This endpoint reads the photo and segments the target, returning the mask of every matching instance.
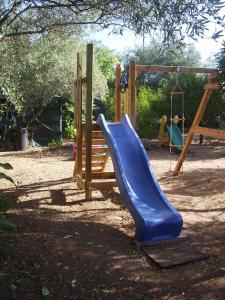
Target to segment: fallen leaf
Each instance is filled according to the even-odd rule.
[[[0,220],[0,230],[16,230],[17,228],[15,224],[9,219],[8,218],[4,218]]]
[[[138,282],[140,280],[140,276],[136,276],[134,279],[134,282]]]
[[[45,297],[50,295],[50,293],[47,287],[42,287],[42,295]]]
[[[106,254],[108,255],[106,256],[114,256],[117,252],[115,250],[111,249],[109,250],[108,250]]]
[[[72,287],[75,288],[75,285],[77,281],[76,279],[73,279],[71,282]]]
[[[14,284],[10,284],[10,289],[12,290],[16,290],[17,288],[18,287]]]
[[[38,269],[40,268],[40,265],[34,262],[31,264],[33,264],[33,268]]]
[[[85,244],[89,246],[90,246],[94,244],[94,242],[93,241],[89,241]]]
[[[73,235],[68,235],[64,236],[64,239],[68,239],[73,237]]]
[[[100,292],[108,294],[114,293],[115,292],[115,288],[103,288],[105,289],[101,289]]]
[[[9,274],[8,273],[0,272],[0,277],[8,276]]]

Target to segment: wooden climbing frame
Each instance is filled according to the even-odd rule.
[[[115,176],[114,172],[104,172],[109,155],[109,150],[100,128],[97,124],[92,121],[93,101],[92,89],[93,81],[93,45],[88,43],[86,54],[86,78],[83,73],[82,56],[81,52],[77,54],[77,77],[75,85],[74,117],[75,127],[77,130],[77,139],[76,137],[77,149],[74,173],[74,179],[76,180],[78,189],[85,190],[85,198],[90,201],[91,197],[91,193],[93,189],[110,188],[117,185],[115,180]],[[83,110],[85,110],[85,116],[83,116]]]

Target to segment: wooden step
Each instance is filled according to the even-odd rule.
[[[92,155],[98,153],[103,154],[103,153],[105,154],[109,152],[107,151],[109,151],[107,146],[105,147],[97,147],[99,148],[95,147],[97,148],[92,148]],[[86,148],[84,146],[82,149],[82,153],[84,156]]]
[[[100,139],[104,138],[103,132],[101,131],[92,131],[92,139],[96,139],[100,138]],[[85,138],[85,131],[84,130],[82,135],[84,140]]]
[[[102,167],[104,163],[104,161],[92,161],[92,167]],[[85,163],[86,162],[82,163],[82,167],[85,167]]]
[[[105,160],[106,156],[105,152],[104,154],[96,154],[92,155],[92,161],[101,161]],[[82,155],[82,160],[86,161],[85,160],[86,156],[84,155]]]
[[[92,146],[102,146],[107,145],[106,140],[104,139],[92,139]],[[82,146],[85,147],[86,146],[86,142],[84,139],[82,142]]]

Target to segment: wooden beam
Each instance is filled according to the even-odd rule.
[[[211,89],[206,89],[204,92],[203,96],[200,103],[196,114],[190,130],[187,137],[183,148],[181,152],[175,167],[173,174],[175,176],[179,174],[181,168],[186,155],[187,155],[189,149],[192,142],[194,136],[193,129],[195,126],[199,126],[199,124],[205,111],[206,107],[211,96],[213,92],[213,90]]]
[[[118,65],[116,67],[116,75],[115,90],[116,106],[115,117],[115,121],[117,122],[121,122],[121,92],[120,87],[121,71],[121,67],[122,66]]]
[[[193,126],[192,131],[195,134],[203,135],[205,136],[221,139],[225,139],[225,130],[222,130],[210,128],[201,127],[197,126]]]
[[[86,189],[85,188],[85,182],[83,178],[78,174],[76,174],[75,179],[77,183],[77,187],[82,190]]]
[[[136,64],[134,60],[131,60],[129,63],[129,69],[128,88],[128,113],[131,123],[135,129],[136,125],[136,76],[135,74]]]
[[[219,84],[217,83],[208,83],[210,84],[206,84],[204,88],[205,90],[208,89],[215,91],[219,90],[220,88]]]
[[[99,138],[103,139],[104,137],[103,132],[101,131],[92,131],[92,139],[97,139],[95,138],[99,139]]]
[[[177,66],[172,66],[154,65],[136,65],[136,76],[138,76],[142,73],[147,72],[151,73],[153,72],[157,72],[161,73],[162,72],[176,73],[177,71]],[[194,67],[180,66],[179,69],[179,73],[199,73],[206,74],[213,73],[217,73],[217,69],[209,68],[202,68]]]
[[[104,161],[102,165],[102,171],[104,171],[106,167],[107,162],[109,157],[109,149],[107,149],[106,154],[104,158]]]
[[[115,179],[115,173],[113,172],[92,172],[92,179]],[[85,178],[85,173],[83,173],[82,176],[82,178]]]
[[[96,168],[97,167],[101,167],[101,169],[104,162],[103,160],[101,161],[92,161],[92,167]],[[85,167],[85,163],[83,166]]]
[[[123,106],[124,114],[127,114],[129,117],[129,109],[128,105],[129,101],[128,96],[129,98],[128,91],[129,88],[126,88],[124,94],[124,106],[123,104],[124,108]]]
[[[82,175],[82,71],[82,57],[81,53],[77,53],[77,77],[76,94],[76,98],[74,102],[76,114],[75,121],[76,122],[77,134],[76,140],[77,146],[77,152],[75,166],[74,171],[74,175],[77,174]]]
[[[102,182],[90,182],[88,185],[89,188],[94,189],[106,189],[114,187],[117,187],[118,186],[116,181],[103,181],[105,182],[100,181]]]
[[[92,123],[92,131],[101,131],[101,130],[100,126],[96,123]],[[82,128],[84,133],[85,132],[86,124],[84,123],[82,123]]]
[[[92,139],[92,145],[96,146],[100,146],[107,145],[106,140],[104,139]],[[86,147],[87,142],[86,144],[86,140],[83,140],[82,143],[83,148],[85,145]]]
[[[86,154],[85,175],[85,198],[88,200],[92,199],[91,198],[91,192],[88,185],[91,181],[91,176],[92,168],[91,164],[92,148],[92,110],[93,102],[92,104],[93,99],[92,95],[93,73],[93,44],[87,44],[87,51],[86,56],[87,54],[86,63],[86,76],[87,80],[86,87],[86,121],[85,132],[86,150]]]
[[[92,154],[92,161],[99,161],[104,160],[104,158],[106,154],[106,152],[98,154]],[[85,154],[81,157],[85,160],[86,156]]]

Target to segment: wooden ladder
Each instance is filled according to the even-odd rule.
[[[102,172],[105,170],[106,166],[109,156],[109,151],[108,146],[102,132],[99,128],[95,128],[98,126],[94,126],[93,125],[94,129],[92,132],[92,159],[91,157],[92,172]],[[86,150],[85,133],[85,128],[82,132],[82,172],[85,172],[85,160],[86,156],[85,154]]]

